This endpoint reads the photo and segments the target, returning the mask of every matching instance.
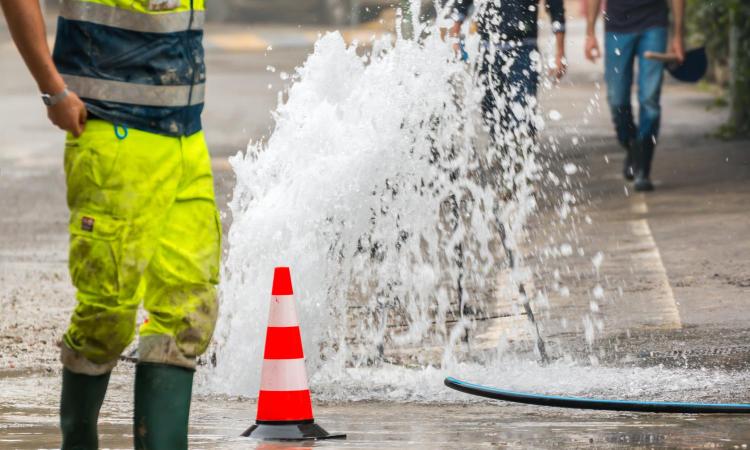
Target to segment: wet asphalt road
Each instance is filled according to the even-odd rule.
[[[584,411],[529,407],[496,402],[474,402],[466,404],[410,404],[374,402],[316,405],[316,421],[330,432],[347,432],[348,439],[313,443],[271,443],[252,441],[238,435],[253,423],[256,402],[199,396],[194,400],[191,419],[191,449],[305,449],[310,448],[359,449],[566,448],[613,449],[635,447],[664,449],[673,448],[746,448],[750,441],[750,428],[747,416],[715,416],[665,415]],[[55,448],[58,444],[56,398],[39,398],[34,392],[55,392],[58,378],[26,379],[13,382],[12,391],[0,394],[0,447],[24,449]],[[129,448],[132,444],[131,413],[128,391],[132,381],[126,371],[118,369],[104,405],[100,425],[102,448]],[[8,407],[9,393],[13,396],[15,406]]]
[[[710,401],[750,401],[750,385],[743,381],[750,355],[748,332],[750,285],[750,157],[747,142],[722,142],[709,137],[726,112],[711,108],[712,96],[688,86],[668,85],[665,94],[664,134],[655,166],[656,193],[647,196],[632,194],[618,176],[621,156],[612,138],[601,89],[597,111],[586,115],[583,111],[596,91],[597,70],[571,56],[571,76],[560,88],[544,96],[544,108],[561,110],[564,118],[547,132],[561,137],[566,158],[586,167],[579,180],[586,194],[581,206],[593,221],[577,241],[581,247],[603,251],[608,256],[601,269],[612,291],[622,288],[621,296],[603,304],[597,316],[604,324],[593,348],[585,342],[579,316],[589,308],[586,290],[592,285],[585,270],[571,271],[569,296],[551,297],[549,310],[540,314],[551,350],[571,353],[582,361],[606,365],[718,368],[737,376],[737,386],[716,390],[706,385],[707,398],[695,391],[685,395]],[[1,89],[0,115],[5,126],[0,138],[0,440],[0,448],[56,448],[57,440],[56,416],[58,384],[57,342],[73,303],[66,271],[66,212],[61,168],[62,134],[46,124],[43,109],[18,57],[3,33],[0,52],[5,81]],[[726,416],[667,416],[570,411],[481,402],[444,404],[354,403],[316,405],[319,422],[331,430],[349,432],[349,441],[320,444],[330,448],[617,448],[635,446],[650,448],[746,448],[750,443],[750,418]],[[225,158],[244,148],[248,140],[266,136],[273,125],[269,111],[276,105],[280,70],[289,71],[304,60],[308,47],[274,49],[269,52],[233,52],[214,47],[209,53],[210,80],[205,122],[216,173],[219,204],[229,197],[234,178]],[[250,425],[256,408],[252,401],[199,396],[194,404],[191,445],[196,448],[308,448],[249,442],[233,438]],[[120,366],[103,411],[102,446],[115,448],[130,446],[130,410],[131,366]],[[539,230],[555,215],[554,207],[543,208],[536,222]],[[569,144],[572,134],[586,138],[582,145]],[[590,266],[589,254],[570,265]],[[569,51],[577,53],[580,43],[573,41]]]

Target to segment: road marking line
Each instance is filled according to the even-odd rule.
[[[653,237],[650,227],[646,218],[629,222],[632,234],[641,241],[640,251],[633,253],[632,258],[637,258],[640,264],[635,267],[644,268],[655,277],[656,287],[648,291],[648,296],[652,301],[652,305],[658,309],[648,311],[661,320],[660,325],[670,328],[681,328],[682,324],[675,298],[658,248]]]
[[[636,214],[647,214],[648,212],[648,207],[646,202],[641,198],[640,197],[639,201],[633,202],[631,204],[631,212],[635,213]]]

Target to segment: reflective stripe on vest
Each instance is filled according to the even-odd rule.
[[[63,78],[69,88],[81,97],[96,100],[101,100],[145,106],[174,107],[180,107],[200,104],[204,102],[205,92],[205,84],[189,85],[146,85],[63,74]]]
[[[60,13],[61,17],[71,20],[83,21],[106,26],[141,32],[168,33],[184,31],[190,29],[201,29],[205,21],[205,13],[201,11],[184,11],[151,13],[139,12],[87,1],[75,0],[63,0]],[[191,24],[191,14],[193,15]]]
[[[69,88],[81,97],[92,114],[101,119],[150,132],[174,136],[187,136],[201,129],[200,117],[205,95],[205,61],[203,45],[204,0],[62,0],[53,59]]]

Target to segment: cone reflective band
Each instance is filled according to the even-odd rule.
[[[293,295],[290,272],[287,267],[275,269],[265,347],[257,416],[257,423],[300,422],[313,422],[313,416],[304,360],[304,354],[299,326]]]
[[[243,433],[243,436],[269,440],[298,440],[342,438],[346,435],[331,435],[314,422],[300,329],[294,301],[290,270],[286,267],[279,267],[275,269],[264,352],[256,424]]]

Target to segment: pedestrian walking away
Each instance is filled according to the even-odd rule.
[[[64,165],[70,214],[70,275],[77,292],[77,304],[61,344],[63,378],[60,417],[63,449],[94,449],[98,447],[97,420],[111,373],[121,354],[135,337],[138,308],[142,303],[149,317],[140,325],[135,387],[134,444],[137,449],[185,449],[193,378],[197,357],[205,351],[211,339],[217,315],[216,285],[219,271],[221,228],[215,203],[210,160],[201,126],[205,80],[203,45],[204,1],[150,0],[62,0],[53,56],[47,46],[45,25],[38,1],[0,0],[14,41],[38,85],[51,122],[66,131]]]
[[[668,46],[669,8],[667,0],[607,0],[605,15],[605,46],[604,55],[607,96],[618,141],[626,152],[623,171],[625,179],[635,180],[634,187],[637,191],[650,191],[654,188],[650,178],[652,162],[658,137],[661,118],[660,96],[664,74],[664,63],[645,57],[648,52],[664,53]],[[601,6],[601,0],[589,0],[587,12],[587,34],[585,44],[585,56],[593,62],[601,56],[595,29]],[[677,55],[679,64],[684,58],[683,20],[686,0],[671,0],[673,31],[671,42],[671,52]],[[635,124],[630,92],[635,79],[637,86],[639,110],[638,124]],[[633,76],[636,59],[637,63],[637,76]]]

